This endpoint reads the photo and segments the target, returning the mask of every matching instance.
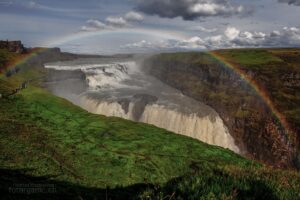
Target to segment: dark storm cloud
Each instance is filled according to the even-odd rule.
[[[137,0],[137,5],[136,9],[147,14],[152,15],[157,15],[161,17],[171,18],[180,17],[186,20],[192,20],[203,17],[220,16],[244,15],[251,13],[253,9],[232,3],[228,0]]]
[[[278,0],[279,2],[284,3],[288,3],[289,5],[293,5],[300,6],[300,0]]]

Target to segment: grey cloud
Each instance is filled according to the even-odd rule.
[[[295,27],[285,27],[281,30],[275,30],[270,33],[254,32],[242,32],[235,38],[230,42],[234,45],[235,45],[243,47],[244,46],[248,47],[246,46],[252,47],[250,46],[263,47],[299,47],[300,45],[300,29]]]
[[[300,28],[294,27],[285,27],[281,30],[275,30],[269,33],[241,31],[234,27],[228,27],[224,32],[224,34],[207,37],[202,39],[202,38],[196,36],[186,40],[167,40],[163,42],[151,43],[144,40],[140,42],[125,45],[123,48],[132,48],[130,49],[139,48],[150,49],[154,50],[157,49],[162,50],[160,49],[170,50],[174,49],[178,50],[199,49],[197,50],[206,49],[235,48],[252,47],[300,47]]]
[[[225,30],[224,35],[209,37],[204,40],[206,47],[210,49],[227,48],[232,48],[255,47],[300,47],[300,29],[296,27],[285,27],[281,30],[276,30],[269,32],[271,33],[257,32],[241,31],[234,27],[229,27]]]
[[[143,21],[144,17],[139,13],[132,11],[129,12],[123,17],[128,21],[138,22]]]
[[[128,26],[128,22],[122,17],[117,17],[111,16],[106,18],[106,22],[109,26],[116,27],[124,27]]]
[[[140,22],[143,20],[143,16],[140,14],[132,11],[127,13],[123,16],[109,16],[104,20],[106,21],[102,21],[95,19],[88,19],[90,20],[86,21],[86,25],[85,25],[81,27],[81,31],[93,31],[106,30],[110,30],[115,29],[128,27],[132,26],[132,24],[139,22]]]
[[[98,20],[92,19],[91,19],[87,21],[87,24],[91,27],[93,27],[101,29],[106,29],[107,27],[107,25],[102,22]]]
[[[288,3],[290,5],[300,6],[300,0],[278,0],[279,2],[284,3]]]
[[[228,17],[234,15],[246,15],[252,12],[252,9],[239,5],[231,3],[229,0],[170,0],[137,0],[137,10],[150,15],[157,15],[161,17],[172,18],[181,17],[186,20],[192,20],[206,17],[217,16],[223,16]]]
[[[134,43],[132,43],[121,46],[122,49],[129,49],[133,48],[142,49],[146,49],[159,48],[159,46],[148,41],[144,40],[142,40],[142,41]]]
[[[215,28],[208,28],[201,26],[194,26],[196,27],[191,27],[190,30],[194,31],[198,31],[210,33],[215,32],[219,29]]]
[[[94,19],[90,19],[86,21],[86,25],[85,25],[81,27],[81,31],[95,31],[104,30],[110,29],[114,28],[98,20]]]

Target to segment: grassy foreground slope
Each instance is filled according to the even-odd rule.
[[[2,96],[0,100],[0,188],[4,198],[29,199],[50,197],[60,199],[68,197],[76,199],[199,199],[242,199],[246,198],[291,199],[299,198],[300,184],[300,176],[298,172],[275,170],[258,165],[256,162],[245,159],[229,150],[205,144],[190,138],[174,134],[157,127],[116,118],[110,118],[89,113],[63,99],[56,97],[42,88],[39,78],[44,76],[46,72],[42,69],[21,68],[19,72],[9,77],[0,74],[0,92]],[[11,96],[8,96],[26,80],[35,80],[29,83],[28,87]],[[27,190],[19,184],[34,184],[44,184],[36,187],[30,186]],[[37,190],[29,190],[33,187]]]

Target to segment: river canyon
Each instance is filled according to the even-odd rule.
[[[50,75],[47,82],[47,86],[54,94],[67,99],[79,106],[92,113],[108,116],[120,117],[126,119],[151,124],[179,134],[194,138],[209,144],[215,145],[230,149],[238,153],[243,153],[235,143],[234,139],[230,134],[228,129],[219,115],[214,109],[201,102],[186,96],[180,91],[169,86],[144,71],[138,59],[128,58],[82,58],[76,60],[44,64],[49,71]]]

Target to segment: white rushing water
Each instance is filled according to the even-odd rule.
[[[76,99],[72,93],[72,99],[65,90],[60,93],[58,89],[61,83],[57,83],[57,87],[55,89],[55,93],[72,101],[88,111],[92,113],[118,117],[131,120],[152,124],[170,131],[197,139],[207,143],[227,148],[239,153],[239,150],[234,141],[227,128],[218,114],[210,107],[183,95],[178,91],[166,85],[143,72],[134,61],[104,61],[107,63],[92,63],[86,63],[88,60],[84,62],[80,61],[51,64],[44,66],[50,68],[57,70],[79,70],[85,74],[88,87],[84,93],[76,95]],[[67,84],[63,81],[64,86]]]

